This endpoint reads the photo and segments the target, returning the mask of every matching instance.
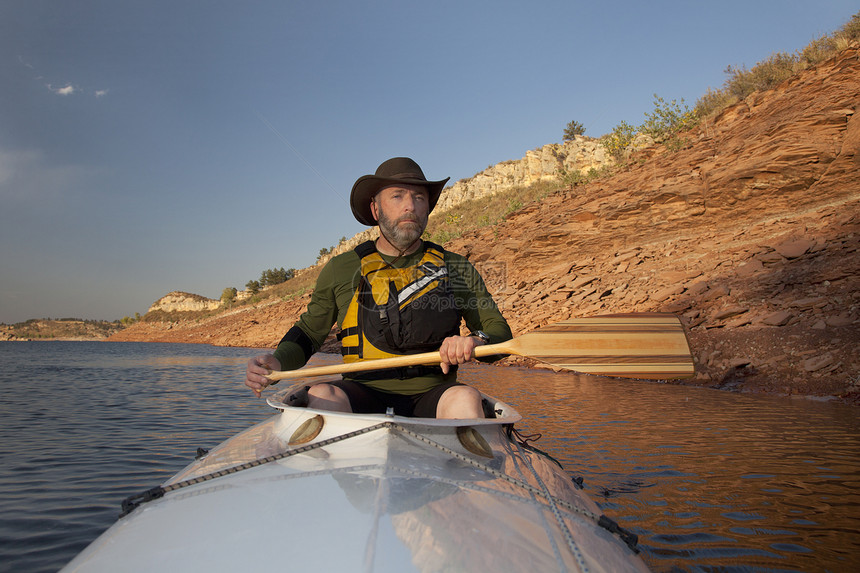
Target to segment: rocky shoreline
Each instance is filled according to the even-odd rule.
[[[697,376],[683,383],[735,391],[814,396],[860,404],[860,119],[857,112],[860,89],[860,49],[854,47],[766,92],[757,93],[708,120],[686,135],[689,144],[675,153],[657,145],[633,154],[626,167],[610,178],[560,191],[509,215],[505,221],[446,242],[446,248],[464,254],[479,267],[516,335],[568,317],[630,312],[672,312],[683,317],[697,364]],[[114,335],[111,339],[203,343],[272,348],[305,307],[310,295],[249,306],[206,319],[169,323],[140,322]],[[524,363],[519,359],[507,359],[503,363]]]

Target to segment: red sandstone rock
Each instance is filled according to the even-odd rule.
[[[856,318],[852,318],[852,315],[845,313],[839,315],[828,317],[825,321],[828,326],[835,327],[846,327],[856,323],[857,322]],[[856,312],[854,316],[856,317]]]
[[[745,313],[749,311],[748,307],[734,305],[717,311],[713,318],[716,320],[721,320],[741,314]]]
[[[684,289],[683,285],[671,285],[652,294],[650,298],[657,302],[662,302],[668,299],[673,296],[683,293]]]
[[[799,239],[778,244],[774,248],[775,251],[785,258],[792,259],[802,256],[815,246],[815,242],[805,239]]]
[[[789,322],[793,316],[791,312],[783,310],[770,314],[763,318],[761,322],[766,325],[773,326],[783,326]]]
[[[764,269],[764,265],[762,264],[761,260],[757,259],[752,259],[743,263],[737,267],[737,275],[742,278],[746,278],[751,276],[755,273],[760,271]]]
[[[812,297],[794,300],[787,305],[793,307],[804,309],[810,309],[823,306],[828,303],[828,297]]]
[[[813,372],[821,370],[831,365],[835,360],[833,356],[829,353],[824,355],[812,357],[803,361],[803,369],[808,372]]]

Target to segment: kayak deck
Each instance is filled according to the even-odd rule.
[[[282,412],[229,439],[167,481],[154,495],[144,496],[125,507],[130,512],[67,566],[67,571],[109,571],[121,563],[123,571],[182,570],[226,571],[272,567],[293,571],[318,570],[357,571],[644,571],[646,566],[625,542],[636,543],[625,531],[609,532],[614,525],[556,464],[511,438],[510,428],[521,416],[508,405],[485,396],[486,411],[497,417],[472,420],[442,420],[380,415],[343,414],[285,405],[284,401],[302,389],[300,384],[274,395],[268,402]]]

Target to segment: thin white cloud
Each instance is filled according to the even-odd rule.
[[[66,96],[74,94],[77,90],[73,85],[69,84],[63,87],[57,88],[54,87],[50,84],[48,84],[47,88],[57,95]]]
[[[32,70],[35,70],[34,66],[24,60],[22,56],[18,55],[17,57],[19,62],[26,67]]]
[[[53,93],[60,96],[68,96],[76,94],[80,92],[88,93],[92,93],[94,97],[101,98],[108,94],[109,89],[92,89],[88,87],[82,88],[76,86],[70,83],[58,87],[48,82],[45,87]],[[24,59],[22,56],[18,55],[17,58],[21,65],[38,74],[34,79],[38,81],[44,81],[44,78],[36,67]]]

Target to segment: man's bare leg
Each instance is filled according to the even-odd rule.
[[[445,391],[440,398],[437,405],[436,414],[437,418],[458,419],[463,419],[484,418],[481,394],[474,388],[467,386],[453,386]]]
[[[348,397],[343,390],[335,386],[324,383],[320,383],[310,387],[308,394],[309,400],[308,407],[316,409],[350,413],[352,411]]]

